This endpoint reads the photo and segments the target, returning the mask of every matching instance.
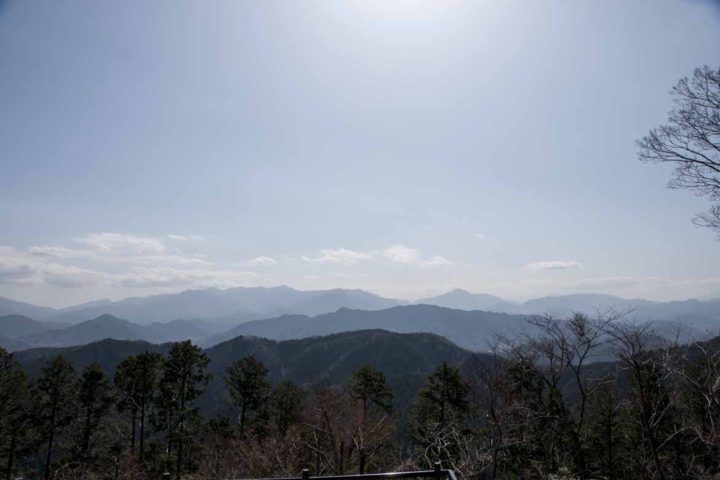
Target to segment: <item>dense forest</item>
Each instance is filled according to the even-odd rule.
[[[363,365],[340,377],[326,377],[300,383],[272,374],[259,355],[239,355],[220,371],[211,367],[211,355],[188,341],[133,351],[111,368],[102,362],[103,352],[95,351],[96,360],[81,367],[61,354],[35,358],[36,368],[23,353],[0,352],[0,457],[3,478],[87,479],[150,479],[169,474],[174,478],[219,479],[297,475],[305,467],[318,474],[346,474],[424,467],[438,460],[464,478],[715,478],[720,471],[720,341],[680,345],[655,335],[648,325],[631,325],[612,314],[592,318],[581,314],[566,318],[539,317],[533,320],[533,334],[499,338],[489,354],[466,355],[456,362],[441,362],[421,380],[409,401],[400,401],[387,374],[392,355],[382,364]],[[213,393],[227,408],[208,408],[199,401],[213,381],[216,387]],[[226,355],[232,355],[232,340],[223,347]],[[440,346],[445,340],[432,336]]]

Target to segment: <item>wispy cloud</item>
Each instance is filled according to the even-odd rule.
[[[526,269],[532,271],[555,270],[564,270],[577,269],[582,268],[583,264],[577,261],[540,261],[538,262],[534,262],[526,265]]]
[[[400,244],[386,248],[382,253],[384,257],[396,263],[409,264],[414,263],[418,260],[419,254],[419,250]]]
[[[486,238],[484,234],[482,233],[476,233],[473,235],[476,239],[483,240]]]
[[[167,237],[168,238],[172,240],[181,241],[201,241],[205,239],[203,236],[199,235],[188,235],[172,234],[168,234]]]
[[[75,239],[78,243],[83,244],[92,249],[104,252],[123,252],[146,253],[160,254],[165,252],[166,248],[165,244],[158,238],[111,232],[103,232],[105,233],[90,234],[83,237],[79,237]]]
[[[455,264],[451,261],[444,257],[439,255],[435,255],[428,259],[420,261],[420,265],[425,266],[431,267],[440,266],[451,266]]]
[[[247,261],[248,265],[255,266],[272,266],[277,265],[277,261],[273,258],[268,256],[257,256]]]
[[[338,248],[336,249],[327,249],[321,250],[319,256],[311,258],[312,257],[302,257],[303,260],[316,263],[328,263],[350,265],[354,264],[360,261],[372,258],[372,254],[360,252],[343,248]]]
[[[176,248],[169,248],[161,238],[118,233],[98,233],[75,238],[67,245],[35,245],[22,250],[0,245],[0,283],[19,285],[30,285],[45,284],[66,287],[75,287],[92,285],[113,286],[164,286],[181,288],[211,286],[228,287],[241,285],[254,278],[257,274],[237,269],[222,267],[214,264],[201,255],[189,255]],[[274,261],[269,257],[263,257],[263,262]]]

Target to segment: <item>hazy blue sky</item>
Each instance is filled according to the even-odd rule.
[[[700,64],[720,65],[720,5],[699,1],[386,1],[135,2],[22,0],[0,4],[0,295],[57,307],[104,296],[114,298],[206,286],[287,284],[300,288],[358,287],[389,296],[411,299],[457,287],[520,299],[549,294],[600,292],[657,299],[720,296],[720,245],[709,231],[692,226],[691,217],[708,205],[688,192],[666,190],[669,168],[637,162],[635,140],[667,118],[670,87]]]

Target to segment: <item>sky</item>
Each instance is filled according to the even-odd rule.
[[[672,168],[638,162],[635,141],[668,118],[671,86],[701,65],[720,65],[720,4],[698,0],[553,2],[428,0],[141,2],[0,0],[0,295],[37,304],[60,307],[100,298],[112,299],[206,287],[289,285],[300,289],[360,288],[389,297],[411,300],[458,288],[520,300],[546,295],[595,292],[659,300],[720,297],[720,244],[711,231],[694,226],[690,219],[709,205],[689,192],[666,189]]]

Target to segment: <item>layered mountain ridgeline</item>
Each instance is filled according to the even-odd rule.
[[[326,335],[341,332],[368,329],[383,329],[399,333],[418,332],[428,332],[443,336],[464,348],[478,351],[487,350],[495,334],[518,331],[532,327],[526,322],[532,317],[488,312],[456,310],[429,305],[396,306],[389,309],[371,312],[344,308],[332,313],[311,317],[303,315],[285,315],[275,318],[243,323],[227,331],[203,340],[203,344],[209,346],[216,344],[239,335],[249,335],[279,340],[284,340]]]
[[[0,297],[0,315],[19,315],[41,320],[49,318],[57,314],[57,310],[51,308],[38,306],[27,303],[14,300],[3,297]]]
[[[497,312],[511,312],[519,305],[514,303],[507,301],[499,297],[483,293],[472,293],[466,290],[460,289],[456,289],[437,296],[420,299],[414,303],[419,304],[425,304],[464,310],[479,310]]]
[[[141,340],[158,343],[190,339],[207,348],[240,335],[248,335],[277,340],[296,339],[342,332],[370,329],[383,329],[400,333],[425,332],[444,336],[462,347],[475,351],[486,351],[497,336],[521,332],[533,333],[532,316],[459,310],[427,305],[410,305],[375,311],[341,309],[336,312],[314,316],[298,315],[283,315],[278,317],[242,323],[229,329],[218,323],[201,320],[177,320],[140,325],[108,314],[70,326],[46,322],[40,322],[18,315],[0,317],[0,346],[11,351],[35,347],[59,347],[80,345],[108,338],[120,340]],[[705,331],[690,326],[690,321],[680,326],[668,321],[656,321],[653,326],[664,338],[676,337],[685,342],[709,337]]]
[[[359,290],[338,289],[309,291],[297,290],[286,286],[270,287],[240,287],[222,290],[215,288],[185,291],[178,293],[129,298],[119,301],[102,300],[62,309],[51,309],[0,298],[0,314],[20,314],[43,320],[50,319],[57,322],[71,324],[92,319],[105,314],[127,319],[135,323],[167,322],[178,319],[213,319],[217,322],[231,325],[243,321],[276,316],[285,313],[298,313],[312,315],[331,312],[343,307],[371,310],[386,308],[403,303]]]
[[[202,338],[213,332],[217,332],[222,329],[217,325],[201,321],[177,320],[164,323],[157,322],[146,325],[140,325],[109,315],[102,316],[67,327],[61,325],[35,321],[26,317],[16,316],[0,317],[0,330],[9,341],[0,340],[0,345],[11,351],[23,348],[40,347],[60,347],[82,345],[108,338],[119,340],[141,340],[156,343]]]
[[[315,315],[334,312],[341,308],[374,311],[412,303],[382,297],[365,291],[341,289],[306,291],[298,290],[285,286],[273,287],[241,287],[222,290],[214,288],[182,291],[178,293],[129,298],[121,301],[99,300],[61,309],[41,307],[0,297],[0,315],[18,314],[37,320],[68,324],[83,322],[107,314],[138,324],[163,323],[179,319],[194,320],[205,320],[228,327],[247,321],[278,317],[284,314]],[[591,314],[610,309],[628,312],[628,318],[639,321],[661,321],[680,322],[699,330],[716,329],[720,326],[720,300],[690,300],[667,302],[657,302],[640,299],[627,299],[611,295],[581,294],[537,298],[521,303],[514,303],[492,295],[457,289],[441,295],[422,299],[411,304],[425,304],[469,311],[475,310],[524,315],[551,313],[563,316],[576,312]],[[0,331],[0,335],[11,337]]]
[[[205,350],[210,360],[208,368],[213,377],[198,404],[208,412],[223,412],[227,409],[225,379],[227,369],[233,362],[252,354],[268,368],[270,380],[276,383],[286,379],[307,387],[323,385],[340,385],[345,383],[353,371],[365,365],[372,365],[385,374],[395,393],[398,411],[406,412],[428,373],[443,362],[463,368],[473,358],[485,359],[482,354],[474,354],[437,335],[422,333],[401,334],[380,330],[365,330],[312,338],[279,342],[260,338],[240,336]],[[139,341],[122,341],[109,339],[77,347],[33,349],[15,352],[16,360],[34,376],[50,358],[61,355],[75,365],[77,371],[97,361],[112,377],[119,363],[128,356],[151,350],[166,355],[172,344],[155,344]]]
[[[29,336],[57,328],[61,327],[62,325],[49,322],[42,322],[23,315],[13,314],[0,316],[0,334],[9,338],[17,338]]]

